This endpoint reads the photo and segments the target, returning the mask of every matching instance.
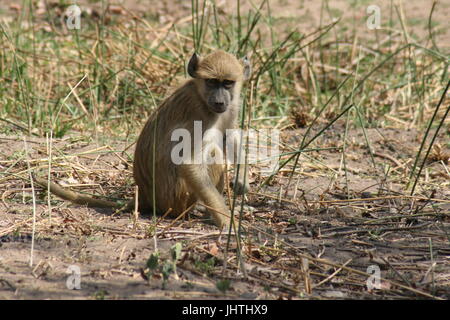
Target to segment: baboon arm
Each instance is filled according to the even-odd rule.
[[[241,142],[240,135],[233,135],[233,158],[235,170],[235,174],[238,178],[237,185],[235,189],[237,194],[243,194],[249,190],[248,168],[246,168],[245,162],[246,152],[244,148],[242,147]],[[245,137],[242,138],[245,139]]]
[[[101,208],[119,208],[123,206],[118,203],[99,199],[96,199],[76,193],[67,189],[63,188],[55,183],[51,182],[49,184],[50,188],[50,192],[65,200],[67,200],[80,205],[87,205],[88,207]],[[46,189],[48,188],[48,180],[44,179],[34,176],[34,181],[41,186]]]
[[[248,192],[250,188],[248,178],[248,172],[246,168],[245,164],[239,164],[239,169],[236,174],[238,175],[237,185],[235,190],[237,194],[242,195],[247,192]],[[237,170],[237,166],[236,164],[236,168]]]
[[[209,211],[215,224],[220,228],[229,224],[229,210],[226,205],[221,194],[219,193],[208,174],[206,165],[201,165],[183,164],[178,167],[179,173],[184,180],[190,190],[194,193],[197,198],[203,202],[206,206],[210,207]]]

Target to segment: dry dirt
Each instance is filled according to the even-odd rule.
[[[281,28],[296,28],[303,33],[307,34],[326,24],[330,23],[335,19],[340,18],[342,24],[348,25],[363,45],[368,39],[376,40],[376,32],[368,32],[366,25],[368,15],[366,11],[369,5],[377,5],[380,9],[380,21],[384,28],[389,29],[388,23],[391,18],[396,22],[393,32],[401,31],[398,15],[393,6],[391,11],[391,0],[380,0],[376,1],[368,0],[361,1],[347,0],[318,1],[310,0],[270,0],[270,9],[274,19],[284,19]],[[124,17],[145,16],[158,19],[161,24],[166,24],[179,21],[191,15],[191,1],[179,0],[164,0],[156,1],[151,4],[146,0],[110,0],[104,2],[111,7],[110,14],[115,15],[123,15]],[[405,1],[395,0],[392,4],[396,5],[403,14],[404,22],[409,37],[420,43],[424,39],[429,38],[428,18],[434,1],[412,0]],[[445,1],[437,1],[432,17],[433,24],[434,40],[441,51],[450,52],[450,30],[447,25],[450,18],[450,3]],[[0,4],[0,18],[11,20],[15,19],[14,14],[23,9],[15,0],[2,0]],[[82,10],[94,15],[102,11],[102,1],[94,2],[87,0],[76,1]],[[219,9],[228,14],[235,14],[237,10],[237,1],[220,0],[215,2]],[[241,13],[250,10],[255,11],[260,2],[256,1],[241,1]],[[52,4],[59,2],[54,0],[39,1],[45,9],[44,3]],[[44,15],[46,11],[42,10],[35,15]]]
[[[328,282],[315,288],[311,294],[298,294],[306,288],[301,273],[300,253],[365,272],[368,266],[375,264],[381,268],[382,276],[427,293],[449,298],[450,265],[449,260],[450,208],[449,177],[441,163],[430,163],[427,167],[429,183],[421,183],[415,198],[399,197],[395,195],[405,194],[402,167],[413,161],[421,135],[414,131],[368,129],[367,134],[372,143],[376,166],[375,170],[366,146],[361,141],[362,130],[351,130],[348,135],[347,164],[348,194],[344,175],[338,173],[342,153],[337,151],[317,151],[309,154],[313,159],[302,158],[298,173],[288,189],[288,173],[277,176],[274,181],[260,191],[249,195],[247,204],[254,209],[245,208],[244,224],[247,236],[243,246],[248,275],[247,279],[235,272],[235,243],[229,250],[229,269],[224,276],[231,281],[231,287],[224,295],[215,286],[222,272],[222,261],[226,246],[226,235],[219,237],[215,227],[201,221],[201,216],[194,213],[185,221],[160,220],[156,229],[150,217],[140,216],[136,221],[131,213],[115,215],[108,209],[88,209],[53,199],[50,218],[44,190],[37,187],[36,226],[32,268],[30,262],[32,230],[31,184],[14,176],[0,180],[2,199],[0,206],[0,299],[117,298],[121,299],[238,298],[366,298],[425,297],[383,281],[386,289],[369,294],[364,285],[364,279],[344,270]],[[126,161],[127,153],[117,152],[101,153],[112,145],[115,150],[124,150],[125,144],[118,142],[105,143],[103,147],[98,148],[72,137],[54,142],[54,176],[57,182],[70,184],[75,190],[124,197],[131,196],[119,187],[132,178]],[[161,273],[156,272],[149,280],[142,274],[147,260],[156,246],[161,253],[160,262],[169,261],[169,248],[177,242],[183,243],[182,257],[178,262],[177,277],[173,273],[164,288]],[[5,161],[0,162],[3,170],[10,168],[25,178],[26,165],[23,139],[1,136],[0,141]],[[45,163],[45,139],[31,139],[27,142],[32,167]],[[342,140],[343,125],[334,125],[317,143],[316,147],[329,148]],[[314,285],[338,269],[317,261],[310,261],[311,278]],[[67,290],[68,266],[78,266],[81,270],[81,290]],[[288,145],[296,145],[305,129],[285,129],[282,140]],[[262,179],[254,165],[250,170],[253,190]],[[385,179],[380,178],[387,167],[392,169]],[[272,198],[261,195],[270,194]]]

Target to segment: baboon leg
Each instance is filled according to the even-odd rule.
[[[233,138],[233,158],[235,171],[235,175],[237,175],[237,184],[235,190],[237,194],[241,195],[250,190],[248,175],[248,171],[245,164],[245,150],[242,146],[240,142],[240,135],[233,135],[232,140]],[[235,181],[233,178],[233,185]],[[239,170],[237,169],[239,165]]]
[[[223,193],[224,187],[225,181],[224,183],[225,178],[225,174],[227,173],[223,173],[220,177],[218,183],[216,185],[216,189],[217,189],[219,193]]]
[[[216,225],[221,228],[229,224],[229,210],[226,205],[222,196],[219,192],[209,176],[205,165],[199,165],[185,164],[178,167],[179,172],[182,177],[189,188],[196,196],[200,200],[208,207],[207,209]]]
[[[238,178],[237,185],[235,189],[237,194],[241,195],[249,191],[250,187],[248,180],[248,173],[246,169],[245,171],[245,164],[240,164],[239,168],[238,173],[237,172]],[[237,165],[236,168],[237,170]]]

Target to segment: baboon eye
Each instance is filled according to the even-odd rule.
[[[220,85],[220,81],[217,79],[206,79],[205,81],[207,86],[210,87],[218,87]]]
[[[225,80],[224,79],[223,84],[226,89],[231,89],[235,83],[235,81],[229,80]]]

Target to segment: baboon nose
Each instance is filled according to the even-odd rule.
[[[225,111],[226,107],[225,103],[223,102],[214,102],[214,107],[212,108],[214,108],[216,112],[221,112]]]
[[[217,113],[221,113],[226,111],[227,107],[227,105],[223,102],[219,102],[218,101],[210,103],[210,106],[213,111]]]

